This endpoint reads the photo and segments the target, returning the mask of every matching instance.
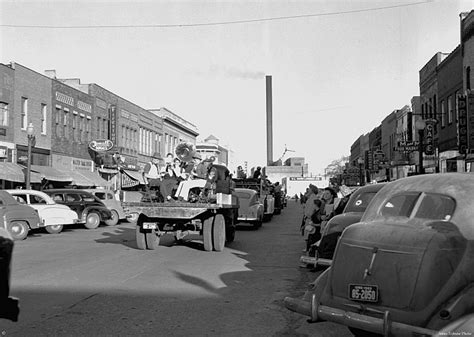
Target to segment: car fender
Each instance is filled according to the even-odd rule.
[[[452,323],[456,320],[472,312],[474,305],[474,283],[471,283],[453,297],[444,305],[438,310],[437,310],[428,323],[427,328],[437,330],[441,329],[447,325]]]
[[[105,219],[109,219],[111,217],[111,213],[106,207],[98,206],[94,206],[88,206],[82,211],[82,215],[81,218],[84,222],[86,220],[87,216],[90,212],[94,212],[98,213],[101,219],[101,221]]]

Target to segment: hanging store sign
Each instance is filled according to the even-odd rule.
[[[474,151],[474,93],[471,92],[468,96],[467,101],[467,122],[468,142],[468,148],[471,153]]]
[[[460,154],[466,154],[468,146],[468,129],[467,106],[467,97],[464,95],[457,96],[458,114],[458,129],[457,140],[458,150]]]
[[[112,141],[110,140],[94,140],[89,143],[89,148],[92,150],[96,152],[105,152],[111,150],[113,147],[114,146]]]
[[[109,118],[109,138],[113,143],[117,143],[117,116],[116,107],[115,105],[111,105],[108,110]]]
[[[428,119],[429,120],[425,120],[426,126],[424,132],[424,153],[427,155],[432,155],[435,153],[434,148],[434,126],[436,121]]]

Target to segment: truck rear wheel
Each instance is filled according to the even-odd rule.
[[[145,239],[147,247],[147,249],[151,250],[155,250],[159,245],[160,238],[157,235],[155,230],[153,229],[148,231],[145,234]]]
[[[205,219],[203,223],[203,240],[204,250],[207,251],[212,251],[213,249],[213,243],[212,245],[213,237],[212,233],[213,231],[212,229],[213,225],[214,217],[210,217],[210,218]]]
[[[226,232],[225,221],[224,216],[221,214],[217,214],[214,218],[212,229],[213,245],[214,250],[219,252],[223,250],[225,245],[226,236]]]

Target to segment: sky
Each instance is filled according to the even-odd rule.
[[[419,71],[436,52],[452,52],[460,42],[460,13],[474,10],[474,0],[354,1],[344,0],[285,1],[275,0],[243,1],[82,1],[12,1],[0,0],[0,63],[16,62],[40,73],[55,68],[58,78],[80,78],[82,83],[95,83],[146,109],[165,107],[197,126],[200,141],[212,134],[233,152],[236,166],[248,162],[249,167],[266,165],[266,115],[265,76],[272,76],[273,120],[273,161],[279,159],[288,148],[283,160],[291,156],[304,157],[312,174],[320,174],[334,160],[350,154],[350,147],[358,137],[371,131],[391,112],[410,104],[411,97],[419,95]]]

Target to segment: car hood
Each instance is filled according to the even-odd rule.
[[[347,299],[349,284],[375,285],[379,287],[379,300],[378,305],[411,311],[420,310],[428,305],[450,279],[465,254],[468,243],[453,223],[438,221],[421,223],[417,221],[404,219],[403,221],[376,221],[368,223],[358,223],[346,228],[342,235],[332,263],[331,290],[332,296]]]

